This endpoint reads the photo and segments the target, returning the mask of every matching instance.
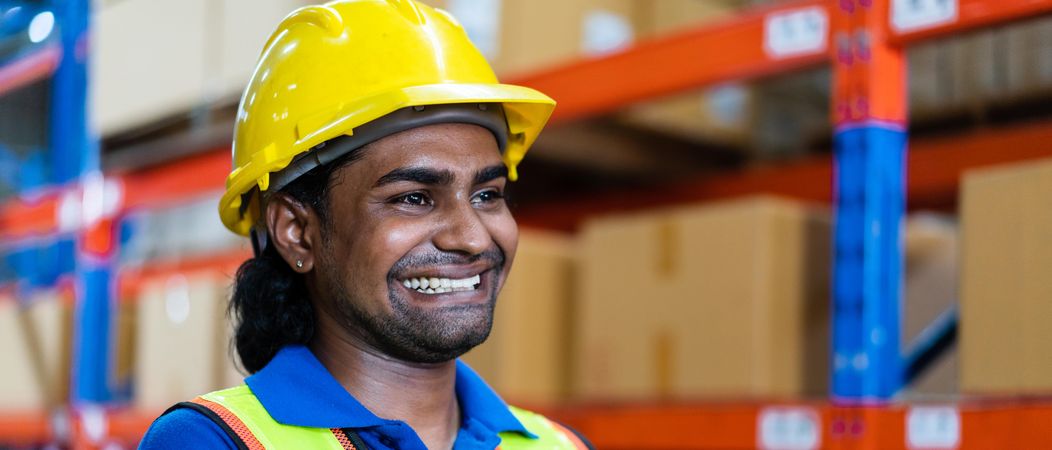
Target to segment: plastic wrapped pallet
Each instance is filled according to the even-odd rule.
[[[914,340],[935,320],[958,303],[959,240],[957,222],[951,217],[935,213],[917,213],[909,216],[906,222],[904,287],[905,291],[903,306],[903,348]],[[955,348],[942,355],[907,388],[908,395],[919,399],[955,395],[958,391],[958,374],[959,358]]]

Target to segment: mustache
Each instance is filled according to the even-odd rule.
[[[485,262],[498,269],[502,268],[506,261],[505,253],[499,247],[495,246],[477,254],[468,254],[460,252],[445,252],[439,251],[420,254],[407,255],[396,262],[389,272],[393,277],[411,272],[416,269],[440,265],[465,265]]]

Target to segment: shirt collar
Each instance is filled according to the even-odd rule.
[[[306,346],[295,345],[282,348],[265,367],[244,381],[274,419],[282,424],[318,428],[361,428],[399,424],[403,422],[378,417],[347,392]],[[462,412],[462,423],[472,419],[481,423],[495,432],[516,432],[535,438],[510,411],[506,403],[466,364],[457,360],[455,388]]]
[[[510,411],[507,404],[485,382],[480,376],[463,361],[457,360],[455,388],[463,417],[462,421],[466,422],[470,418],[478,421],[498,433],[511,431],[520,433],[531,438],[538,437],[525,428],[522,424]]]

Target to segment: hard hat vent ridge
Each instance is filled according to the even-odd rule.
[[[312,25],[322,29],[332,36],[339,36],[343,31],[344,26],[343,20],[338,11],[326,5],[313,5],[300,8],[289,14],[280,24],[278,30],[286,30],[291,28],[296,25]],[[275,33],[268,40],[264,48],[264,52],[272,45],[277,38],[281,36],[281,33]]]
[[[387,0],[405,19],[417,25],[422,25],[426,22],[426,18],[420,10],[418,5],[415,1],[409,0]]]

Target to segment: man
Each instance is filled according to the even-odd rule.
[[[555,102],[532,89],[499,84],[488,65],[450,15],[409,0],[345,0],[298,10],[283,21],[268,42],[240,105],[233,148],[234,167],[219,209],[224,224],[233,231],[251,235],[257,255],[240,267],[230,308],[238,319],[235,341],[243,366],[251,373],[245,385],[212,393],[175,406],[153,424],[141,448],[206,448],[531,449],[587,448],[582,439],[566,428],[538,415],[507,406],[476,374],[455,359],[488,337],[495,299],[510,269],[517,243],[517,228],[502,197],[506,182],[517,177],[515,168],[549,117]]]

